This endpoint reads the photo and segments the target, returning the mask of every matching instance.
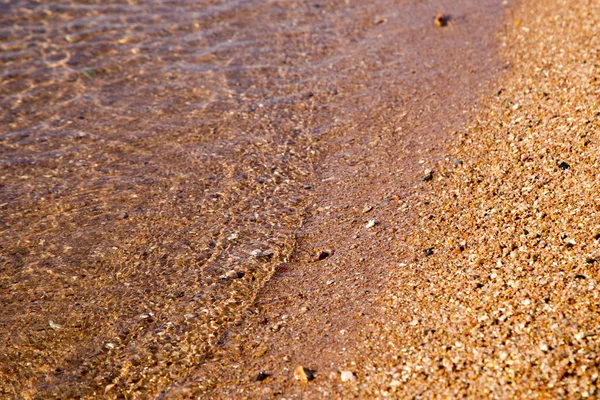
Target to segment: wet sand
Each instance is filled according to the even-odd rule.
[[[191,2],[170,16],[168,27],[118,42],[107,54],[131,54],[111,67],[104,45],[113,30],[99,30],[98,53],[59,57],[64,34],[51,37],[41,51],[51,53],[21,75],[8,68],[3,73],[1,231],[1,391],[6,396],[163,398],[350,397],[460,397],[594,397],[597,377],[595,311],[598,236],[595,166],[597,118],[597,7],[585,1],[537,2],[504,19],[506,8],[453,2],[389,8],[385,2],[353,9],[364,23],[343,25],[344,4],[248,7],[195,15]],[[263,53],[248,53],[220,44],[228,32],[241,32],[255,21],[272,21],[276,35],[245,37]],[[47,17],[93,18],[81,11],[41,9],[5,14],[2,27]],[[194,29],[211,33],[219,51],[202,55],[189,51],[177,35]],[[2,34],[6,66],[31,49],[18,48],[20,30]],[[432,25],[437,8],[449,9],[452,19],[444,29]],[[305,384],[292,378],[297,365],[314,370],[315,379]],[[56,63],[66,74],[44,83],[45,63]],[[506,23],[510,23],[499,58],[494,34]],[[275,68],[260,69],[262,60],[277,57],[279,79],[272,80]],[[119,10],[125,24],[135,24],[139,9]],[[301,24],[288,32],[280,20]],[[162,57],[143,58],[151,47]],[[434,170],[431,180],[422,180],[426,168]],[[328,11],[340,25],[328,26]],[[65,29],[82,29],[83,24],[67,24]],[[342,383],[340,371],[353,378]],[[316,74],[331,65],[332,73]]]

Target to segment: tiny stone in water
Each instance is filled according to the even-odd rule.
[[[227,277],[231,279],[235,279],[239,278],[239,276],[238,272],[234,270],[229,270],[231,271],[227,272]]]

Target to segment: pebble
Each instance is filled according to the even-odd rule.
[[[260,382],[265,380],[266,379],[271,375],[267,373],[261,371],[255,376],[253,380],[256,382]]]
[[[259,258],[264,258],[268,259],[272,257],[274,254],[273,250],[271,250],[269,249],[264,251],[259,249],[255,249],[250,253],[252,257]]]
[[[426,169],[422,178],[422,182],[431,181],[433,178],[434,171],[431,169]]]
[[[58,331],[61,327],[60,325],[52,321],[49,321],[49,324],[50,328],[56,331]]]
[[[373,208],[373,206],[366,204],[368,205],[365,205],[362,211],[363,214],[370,212]]]
[[[97,72],[92,68],[89,67],[85,67],[81,69],[81,74],[84,76],[89,79],[95,78],[97,76]]]
[[[303,366],[299,366],[295,369],[294,373],[294,377],[295,379],[304,383],[308,383],[310,381],[314,379],[314,375],[311,370]]]
[[[253,257],[257,257],[257,258],[262,256],[263,254],[262,250],[258,249],[256,249],[252,251],[251,254]]]
[[[136,317],[140,320],[148,322],[152,322],[153,318],[152,313],[149,313],[145,314],[141,314]]]
[[[334,250],[330,249],[326,249],[321,251],[320,251],[317,258],[317,261],[321,261],[326,259],[334,254]]]
[[[447,25],[448,17],[442,13],[438,13],[435,17],[434,21],[434,25],[438,27],[443,27]]]
[[[376,224],[376,220],[374,219],[372,219],[368,221],[365,227],[367,228],[365,229],[369,229],[375,226]]]
[[[266,258],[270,258],[274,255],[274,251],[270,249],[268,249],[262,252],[262,257]]]
[[[233,270],[231,270],[227,272],[226,276],[231,279],[236,279],[240,277],[237,271]]]
[[[341,375],[341,378],[342,382],[356,381],[356,377],[355,374],[351,371],[342,371],[340,375]]]
[[[384,24],[388,22],[387,18],[377,17],[374,20],[374,24],[379,25],[380,25]]]

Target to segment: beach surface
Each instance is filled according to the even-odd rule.
[[[0,395],[18,398],[460,398],[595,398],[600,348],[597,311],[600,256],[599,184],[600,66],[599,5],[590,1],[542,0],[520,5],[487,1],[328,2],[324,3],[242,2],[236,3],[176,1],[170,9],[159,1],[144,5],[3,6],[0,156]],[[443,27],[434,20],[439,12],[445,15]]]

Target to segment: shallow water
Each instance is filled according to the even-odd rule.
[[[452,23],[458,24],[478,13],[478,24],[494,23],[502,9],[498,1],[473,2],[413,1],[387,1],[370,2],[344,1],[322,2],[263,1],[162,1],[105,3],[89,1],[52,6],[33,2],[18,1],[3,5],[1,21],[3,130],[10,131],[9,139],[49,130],[61,130],[62,135],[81,130],[94,131],[107,124],[113,129],[138,117],[141,131],[169,127],[173,122],[178,127],[191,119],[203,125],[220,121],[224,112],[253,112],[256,119],[272,109],[316,96],[327,96],[328,102],[319,106],[342,111],[337,117],[356,118],[358,111],[372,108],[379,103],[406,98],[406,84],[414,83],[410,75],[418,73],[421,81],[431,74],[445,73],[448,59],[432,52],[441,50],[429,47],[442,31],[432,32],[432,15],[447,9],[460,11],[451,15]],[[465,58],[482,56],[490,41],[462,37],[443,51],[461,52]],[[345,96],[343,106],[330,95],[353,83],[352,105]],[[111,117],[104,124],[76,121],[87,112]],[[313,130],[322,133],[331,128],[331,118],[324,118]],[[127,132],[131,136],[141,132]]]
[[[371,1],[71,1],[58,5],[19,0],[0,4],[0,195],[0,286],[0,346],[6,349],[0,357],[2,380],[37,393],[88,393],[111,384],[125,364],[134,366],[120,384],[149,393],[185,376],[212,355],[224,328],[237,321],[278,265],[290,258],[295,248],[295,234],[314,204],[313,189],[320,175],[319,164],[330,146],[352,135],[359,139],[381,128],[380,119],[384,114],[413,132],[414,142],[437,140],[430,130],[458,124],[497,66],[494,37],[504,10],[500,1],[387,0]],[[433,18],[440,11],[451,16],[447,28],[434,27]],[[388,133],[387,141],[401,140]],[[61,328],[49,328],[50,319]]]

